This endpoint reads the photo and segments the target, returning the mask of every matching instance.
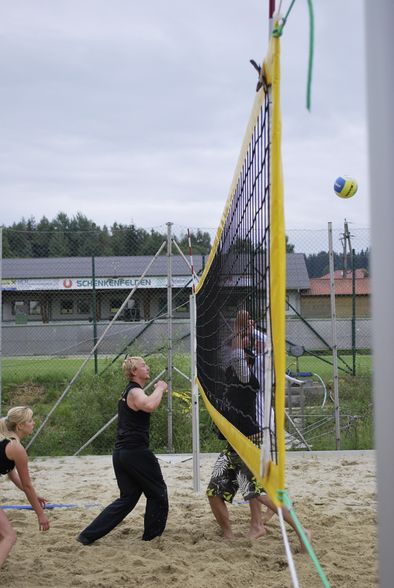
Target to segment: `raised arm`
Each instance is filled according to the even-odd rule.
[[[165,381],[160,380],[154,384],[154,391],[149,395],[145,394],[144,390],[137,388],[131,388],[127,397],[127,405],[134,410],[141,410],[150,413],[154,411],[160,404],[164,393],[167,389],[167,385]]]

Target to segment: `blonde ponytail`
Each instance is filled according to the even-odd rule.
[[[6,417],[0,418],[0,440],[5,438],[12,439],[18,439],[17,435],[16,430],[18,424],[22,424],[28,421],[32,418],[33,412],[29,407],[25,406],[17,406],[19,407],[14,407],[9,410]]]

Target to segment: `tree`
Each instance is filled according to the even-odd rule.
[[[208,255],[210,251],[211,247],[211,241],[210,236],[208,232],[203,232],[198,228],[196,232],[190,231],[190,238],[192,249],[192,254]],[[176,239],[178,244],[183,253],[188,254],[189,252],[189,234],[186,233],[181,235],[180,239]]]
[[[9,227],[3,227],[3,257],[23,257],[27,258],[80,256],[85,257],[93,255],[98,256],[110,256],[155,255],[167,237],[166,231],[162,233],[154,229],[148,230],[136,227],[134,223],[128,225],[115,223],[109,229],[105,224],[102,229],[79,211],[74,217],[70,217],[64,212],[59,212],[55,218],[51,221],[44,216],[38,223],[33,216],[27,220],[23,219]],[[209,233],[199,230],[191,234],[194,254],[208,254],[211,246]],[[181,239],[183,252],[188,253],[188,239],[185,234]],[[167,254],[165,248],[162,254]]]
[[[289,238],[286,234],[286,253],[293,253],[295,248],[295,246],[293,244],[289,243]]]

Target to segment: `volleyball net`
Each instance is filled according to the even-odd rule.
[[[285,360],[285,286],[286,258],[281,157],[280,70],[280,39],[273,37],[270,42],[269,51],[260,71],[255,100],[225,207],[208,261],[196,290],[197,384],[208,411],[216,427],[247,465],[274,501],[279,505],[278,490],[284,488],[285,435],[284,428]]]

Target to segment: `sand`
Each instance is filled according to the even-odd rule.
[[[110,456],[42,458],[31,461],[30,468],[37,491],[53,503],[77,505],[69,508],[57,508],[49,511],[51,529],[46,533],[39,533],[35,513],[28,510],[6,510],[7,514],[18,534],[18,541],[0,572],[0,585],[15,588],[32,588],[46,586],[91,588],[133,587],[234,588],[254,586],[273,588],[286,588],[292,585],[277,516],[267,526],[267,536],[254,542],[244,537],[248,529],[249,509],[240,499],[230,507],[235,539],[229,542],[223,541],[204,494],[215,456],[206,455],[201,458],[201,494],[193,492],[193,461],[185,456],[175,456],[169,461],[164,455],[161,465],[169,489],[170,511],[166,530],[163,536],[150,542],[141,542],[145,500],[141,499],[135,510],[114,531],[91,546],[85,547],[75,541],[76,534],[91,521],[101,508],[118,495]],[[375,454],[371,452],[288,453],[285,479],[298,517],[313,533],[313,547],[332,587],[363,588],[377,586]],[[289,529],[288,535],[301,587],[316,588],[322,584],[308,555],[300,553],[295,533]],[[26,505],[25,496],[5,477],[0,478],[0,501],[2,505]]]

